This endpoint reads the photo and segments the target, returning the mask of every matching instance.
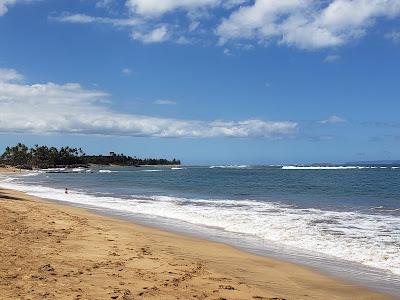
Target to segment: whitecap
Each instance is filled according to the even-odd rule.
[[[247,200],[239,200],[197,199],[156,195],[152,196],[133,195],[130,199],[114,197],[90,195],[71,190],[69,194],[65,194],[63,190],[34,185],[21,185],[2,181],[0,186],[24,191],[31,195],[108,209],[123,211],[129,214],[143,214],[151,216],[178,220],[211,228],[218,228],[225,231],[259,238],[267,243],[273,243],[294,249],[298,249],[342,259],[389,271],[400,276],[400,257],[398,253],[398,245],[400,238],[400,219],[392,215],[369,214],[358,212],[331,211],[311,208],[305,209],[295,208],[277,203]],[[335,220],[329,223],[325,220]]]
[[[73,167],[72,172],[85,172],[86,170],[86,168],[80,167],[76,168],[74,168]]]
[[[366,167],[354,166],[282,166],[282,168],[280,169],[287,170],[341,170],[358,169],[362,169]]]
[[[113,173],[118,171],[106,170],[108,169],[104,170],[100,170],[97,172],[102,173]]]
[[[211,169],[217,168],[228,169],[239,169],[248,168],[251,166],[247,165],[215,165],[208,167]]]

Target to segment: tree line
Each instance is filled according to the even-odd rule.
[[[27,169],[36,168],[74,167],[80,166],[85,167],[91,164],[109,165],[111,164],[123,166],[157,165],[179,165],[181,164],[180,160],[172,159],[174,160],[147,158],[143,159],[124,155],[111,152],[107,155],[86,155],[81,148],[72,148],[68,146],[60,148],[36,145],[30,148],[20,142],[17,145],[6,148],[0,159],[1,164],[13,166]]]

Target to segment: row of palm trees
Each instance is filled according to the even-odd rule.
[[[19,143],[12,147],[6,147],[5,151],[1,156],[2,163],[13,166],[26,167],[32,167],[45,168],[61,166],[68,166],[85,164],[84,153],[81,148],[72,148],[68,146],[57,149],[56,147],[52,147],[35,145],[34,147],[30,148],[21,143]]]
[[[109,155],[86,155],[81,148],[72,148],[68,146],[59,148],[53,147],[35,145],[34,147],[30,148],[21,143],[19,143],[12,147],[6,147],[5,151],[0,158],[0,163],[7,165],[16,166],[22,168],[49,168],[71,166],[85,166],[88,164],[96,164],[107,165],[112,164],[124,166],[157,165],[180,165],[181,161],[174,158],[174,160],[147,158],[143,159],[110,152]]]

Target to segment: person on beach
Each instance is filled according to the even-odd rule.
[[[65,194],[68,194],[68,188],[66,186],[65,190]]]

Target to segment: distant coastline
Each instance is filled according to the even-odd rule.
[[[6,147],[5,151],[0,157],[0,166],[9,166],[21,169],[66,168],[67,167],[72,168],[81,167],[86,168],[90,165],[103,165],[108,166],[112,165],[119,166],[177,166],[181,165],[181,161],[174,158],[170,160],[163,158],[139,158],[135,156],[129,156],[112,152],[107,155],[88,155],[80,148],[72,148],[68,146],[59,148],[53,147],[35,145],[34,147],[29,148],[21,142],[16,145],[11,147]]]

